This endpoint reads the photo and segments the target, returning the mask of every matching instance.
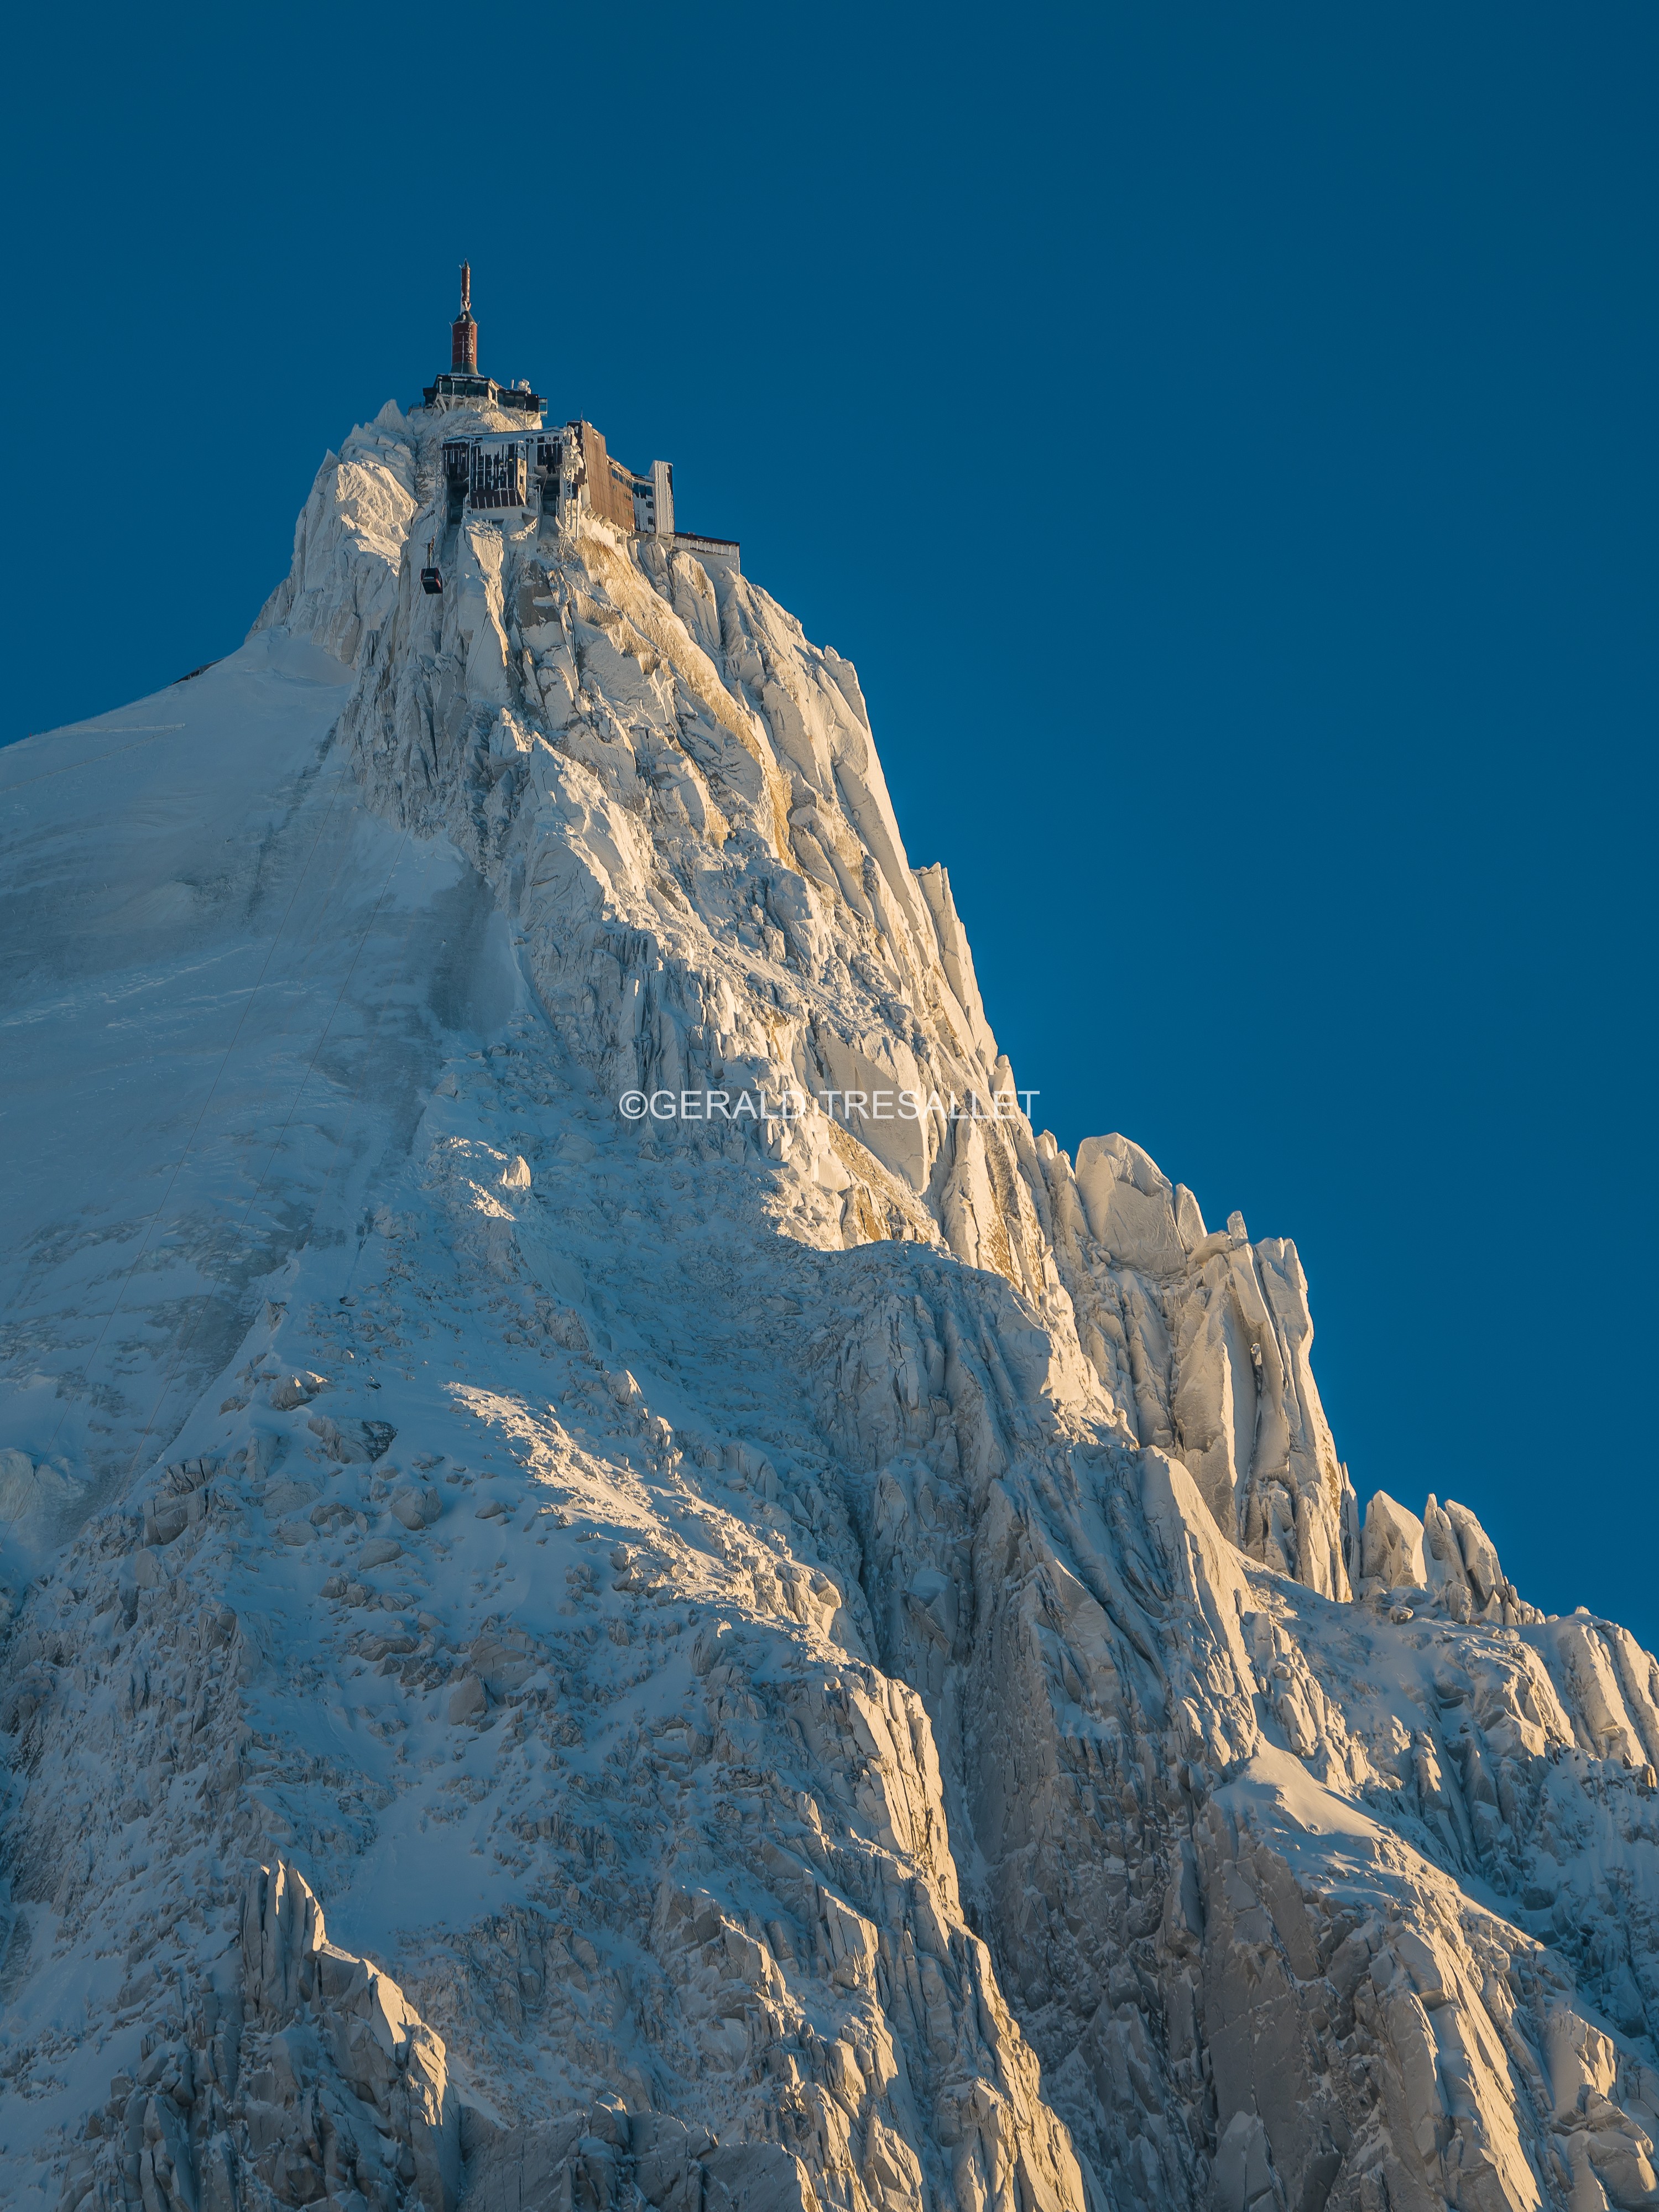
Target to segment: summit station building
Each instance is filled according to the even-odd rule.
[[[545,401],[524,381],[504,385],[478,371],[478,325],[471,310],[470,264],[462,264],[460,312],[452,325],[452,365],[422,392],[428,410],[499,410],[523,421],[503,431],[461,429],[441,441],[447,522],[453,526],[468,516],[487,518],[515,528],[540,515],[564,523],[583,511],[592,513],[627,536],[652,536],[738,573],[740,568],[739,543],[680,531],[676,527],[672,464],[657,459],[641,474],[610,456],[603,434],[584,418],[544,428]]]

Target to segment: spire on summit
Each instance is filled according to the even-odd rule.
[[[461,266],[460,313],[452,325],[452,371],[473,375],[477,374],[477,324],[471,313],[470,295],[470,263],[464,261]]]
[[[452,324],[452,358],[449,370],[439,374],[423,393],[425,404],[444,404],[498,408],[523,416],[539,418],[544,403],[522,381],[507,386],[478,373],[478,326],[471,309],[471,262],[461,264],[460,312]]]

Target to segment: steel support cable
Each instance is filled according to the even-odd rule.
[[[139,738],[136,744],[114,748],[108,751],[0,785],[0,799],[32,785],[107,761],[127,752],[156,742],[160,735],[185,729],[185,724],[149,726],[153,733]],[[122,734],[118,729],[108,734]]]
[[[368,1077],[369,1054],[366,1047],[357,1083],[354,1088],[346,1120],[336,1138],[328,1169],[313,1211],[313,1222],[329,1190],[344,1141],[349,1133]],[[412,907],[398,949],[400,966],[421,909]],[[356,1251],[347,1275],[346,1286],[348,1291],[365,1238],[359,1234]],[[375,1023],[374,1039],[378,1039],[384,1007]]]
[[[343,766],[314,840],[299,872],[286,908],[270,944],[259,973],[245,1001],[235,1028],[162,1196],[146,1225],[141,1245],[121,1283],[85,1365],[88,1375],[134,1277],[190,1155],[254,1002],[262,988],[274,957],[347,779]],[[47,1443],[48,1455],[58,1438],[71,1407],[66,1400]],[[22,1295],[21,1285],[7,1309]]]
[[[249,1197],[234,1236],[240,1240],[255,1206],[263,1194],[273,1164],[280,1152],[355,973],[409,842],[410,831],[405,826],[380,890],[303,1076],[297,1087],[286,1119],[270,1151],[258,1186]],[[179,1368],[201,1327],[200,1313],[190,1333],[177,1346],[126,1471],[130,1480]]]
[[[383,1008],[362,1054],[357,1081],[353,1089],[345,1121],[337,1133],[329,1158],[329,1164],[312,1211],[313,1227],[326,1198],[346,1140],[350,1132],[368,1078],[372,1043],[378,1038]],[[421,909],[412,906],[398,946],[399,965],[405,953]],[[349,1291],[366,1237],[361,1232],[356,1238],[356,1249],[346,1277],[346,1287]],[[242,1224],[245,1228],[247,1217],[246,1211]]]

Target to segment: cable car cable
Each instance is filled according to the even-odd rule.
[[[335,788],[313,842],[299,872],[283,918],[272,937],[258,978],[248,994],[231,1038],[165,1190],[145,1229],[139,1249],[122,1281],[82,1371],[88,1374],[149,1246],[152,1236],[194,1146],[208,1109],[218,1089],[254,1001],[263,988],[276,951],[346,780],[343,771],[337,778]],[[71,1401],[66,1399],[47,1443],[48,1455],[68,1416]]]
[[[410,830],[405,827],[375,905],[368,919],[353,958],[294,1097],[286,1119],[270,1151],[258,1186],[248,1200],[235,1234],[240,1237],[255,1204],[263,1194],[272,1164],[281,1150],[356,970],[409,841]],[[176,1345],[173,1358],[127,1468],[125,1479],[130,1482],[181,1360],[200,1330],[202,1316],[200,1313],[188,1336]]]

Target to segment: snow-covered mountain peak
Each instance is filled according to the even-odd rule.
[[[297,527],[293,566],[238,653],[149,701],[12,749],[0,763],[10,1152],[34,1167],[7,1193],[0,1484],[9,1627],[0,1711],[13,1751],[0,2038],[9,2200],[122,2212],[736,2205],[885,2212],[1652,2203],[1659,1670],[1622,1629],[1525,1605],[1471,1509],[1378,1494],[1362,1523],[1313,1381],[1308,1288],[1293,1244],[1220,1228],[1124,1135],[1059,1150],[997,1047],[945,868],[910,865],[854,670],[743,574],[738,548],[675,529],[671,470],[625,470],[588,424],[533,425],[526,406],[387,408],[325,458]]]

